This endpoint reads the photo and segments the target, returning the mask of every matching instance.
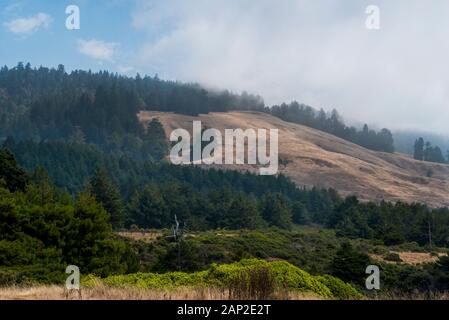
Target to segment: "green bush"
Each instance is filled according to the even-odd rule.
[[[0,287],[7,287],[12,285],[15,284],[17,276],[17,273],[13,271],[7,270],[0,270]]]
[[[349,300],[360,299],[363,297],[355,288],[339,279],[329,275],[325,275],[323,276],[317,276],[317,280],[330,289],[332,296],[335,298],[343,300]]]
[[[268,262],[260,259],[246,259],[230,264],[213,265],[205,271],[190,273],[179,272],[161,273],[139,273],[124,275],[111,276],[101,279],[91,275],[83,278],[82,286],[95,286],[100,284],[113,287],[132,287],[154,289],[171,289],[183,287],[191,288],[208,287],[214,287],[228,289],[233,296],[248,298],[269,298],[275,290],[285,290],[306,293],[310,293],[323,298],[350,299],[360,298],[361,296],[354,288],[331,276],[315,277],[285,261]]]
[[[326,286],[321,283],[313,276],[303,270],[296,267],[285,261],[276,261],[271,263],[271,266],[275,274],[278,285],[284,287],[285,289],[296,290],[302,292],[308,292],[316,294],[323,297],[330,298],[332,297],[332,293]]]
[[[399,255],[398,253],[390,252],[384,256],[384,258],[386,261],[397,262],[402,262],[402,260]]]

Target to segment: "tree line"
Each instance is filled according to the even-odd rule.
[[[286,121],[292,122],[304,125],[326,132],[364,147],[372,150],[392,153],[395,152],[393,135],[389,130],[385,128],[379,131],[371,130],[366,123],[361,130],[351,126],[347,126],[334,108],[330,114],[321,109],[318,111],[309,106],[295,102],[291,102],[293,103],[277,105],[268,110],[269,113]]]
[[[344,237],[378,239],[389,245],[415,241],[423,246],[429,244],[429,229],[432,234],[432,244],[447,247],[449,228],[449,209],[431,209],[422,204],[359,202],[356,197],[341,198],[334,189],[300,188],[285,176],[259,176],[249,173],[211,169],[206,170],[193,166],[175,166],[168,163],[140,162],[124,155],[118,156],[108,155],[95,146],[70,144],[63,148],[56,142],[18,142],[9,145],[20,163],[31,172],[42,163],[52,179],[56,179],[58,187],[68,190],[74,195],[83,190],[87,183],[94,188],[90,191],[107,210],[115,228],[168,228],[174,223],[173,218],[175,214],[192,230],[204,230],[220,228],[233,229],[255,229],[273,226],[288,229],[295,224],[304,225],[319,225],[334,229]],[[39,150],[47,150],[43,155]],[[66,160],[76,155],[76,159]],[[77,185],[70,185],[74,180]]]
[[[431,142],[427,141],[426,143],[422,137],[420,137],[415,141],[414,148],[414,159],[418,160],[439,163],[449,163],[449,149],[447,152],[446,159],[440,147],[436,146],[432,146]]]
[[[145,140],[145,130],[135,115],[142,110],[173,112],[191,115],[238,110],[251,110],[269,113],[286,121],[298,123],[330,133],[339,137],[373,150],[388,152],[394,152],[393,138],[389,129],[383,129],[377,132],[366,125],[360,130],[346,125],[335,110],[329,114],[295,102],[278,106],[268,107],[260,96],[245,93],[237,94],[227,91],[208,90],[197,84],[161,80],[156,76],[137,76],[133,78],[126,77],[104,71],[96,72],[77,70],[68,74],[62,64],[55,69],[42,67],[32,68],[30,64],[19,63],[15,68],[2,67],[0,71],[0,137],[13,136],[17,139],[32,139],[36,140],[61,139],[68,141],[85,141],[108,147],[114,146],[120,151],[122,146],[140,144]]]
[[[129,245],[114,238],[108,212],[104,208],[87,189],[73,197],[62,191],[54,188],[44,169],[38,167],[33,173],[27,173],[17,164],[13,155],[3,148],[0,152],[0,285],[37,281],[49,283],[60,282],[66,277],[64,270],[68,265],[75,264],[87,273],[93,273],[104,276],[137,271],[139,267],[138,258]]]

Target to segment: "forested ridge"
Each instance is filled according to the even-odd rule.
[[[79,70],[67,73],[62,65],[55,69],[42,67],[33,69],[30,64],[19,63],[15,68],[2,67],[0,73],[0,135],[5,137],[11,135],[19,139],[53,139],[78,140],[82,139],[101,145],[115,146],[119,148],[122,144],[138,143],[143,139],[144,131],[136,116],[140,110],[155,110],[165,112],[174,112],[192,115],[213,112],[224,112],[234,110],[252,110],[269,113],[286,121],[298,123],[322,130],[370,149],[379,151],[394,152],[394,144],[391,132],[386,128],[378,132],[369,129],[366,124],[362,130],[346,126],[336,110],[329,113],[295,102],[278,106],[268,107],[260,96],[245,93],[237,94],[227,91],[208,90],[195,83],[185,84],[178,82],[161,80],[156,76],[137,76],[133,78],[122,76],[104,71],[96,73]]]
[[[55,142],[16,142],[9,140],[7,146],[30,173],[42,165],[58,187],[75,195],[94,181],[100,186],[99,197],[110,204],[116,201],[119,209],[109,214],[120,216],[113,228],[166,228],[172,226],[175,213],[192,230],[203,230],[220,228],[235,229],[254,229],[272,226],[288,229],[295,225],[319,225],[337,230],[338,235],[353,238],[378,239],[388,245],[415,242],[425,246],[429,243],[429,227],[433,234],[432,240],[435,245],[449,246],[449,214],[447,208],[432,209],[423,204],[359,202],[354,196],[344,199],[333,189],[299,188],[288,178],[282,175],[274,176],[259,176],[249,173],[211,169],[206,170],[192,166],[175,166],[165,162],[137,161],[126,155],[110,155],[93,145]]]

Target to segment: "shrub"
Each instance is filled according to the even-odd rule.
[[[257,266],[252,268],[241,270],[229,285],[229,295],[230,299],[236,299],[241,300],[245,299],[256,300],[267,300],[273,298],[275,291],[275,278],[270,266]]]
[[[17,273],[13,271],[5,270],[0,270],[0,287],[7,287],[12,285],[16,283]]]
[[[318,276],[317,280],[330,289],[333,297],[338,299],[345,300],[351,300],[360,299],[363,297],[355,288],[339,279],[328,275]]]
[[[322,297],[328,298],[332,297],[331,291],[326,286],[321,283],[313,276],[303,270],[296,267],[285,261],[275,261],[270,264],[275,274],[277,284],[285,289],[288,289],[303,292],[308,292],[316,294]]]
[[[402,259],[401,259],[399,254],[397,253],[391,252],[387,254],[384,257],[385,260],[395,262],[402,262]]]
[[[269,299],[273,297],[276,290],[282,290],[295,291],[303,293],[311,293],[322,298],[355,299],[361,296],[354,288],[338,279],[329,276],[321,277],[315,277],[285,261],[277,261],[269,262],[257,259],[246,259],[236,263],[219,265],[215,264],[205,271],[190,273],[179,272],[161,273],[140,273],[112,276],[102,279],[91,276],[83,278],[82,284],[86,286],[95,286],[101,284],[113,287],[133,287],[153,289],[172,289],[182,287],[193,288],[214,287],[229,291],[230,299]]]

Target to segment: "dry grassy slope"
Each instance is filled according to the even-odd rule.
[[[184,128],[191,131],[193,120],[201,120],[204,126],[215,128],[220,130],[236,128],[279,128],[279,150],[280,158],[289,161],[286,165],[280,167],[280,172],[288,176],[300,186],[331,187],[337,189],[343,195],[355,194],[364,200],[379,200],[383,199],[391,201],[424,202],[432,206],[449,206],[449,165],[443,165],[416,161],[405,155],[384,153],[372,151],[318,130],[287,122],[263,113],[247,112],[212,113],[195,117],[169,113],[151,112],[143,112],[138,115],[143,122],[155,117],[161,121],[168,135],[173,129]],[[247,166],[233,166],[232,169],[245,170],[256,170]],[[434,173],[431,179],[426,176],[429,169]]]

